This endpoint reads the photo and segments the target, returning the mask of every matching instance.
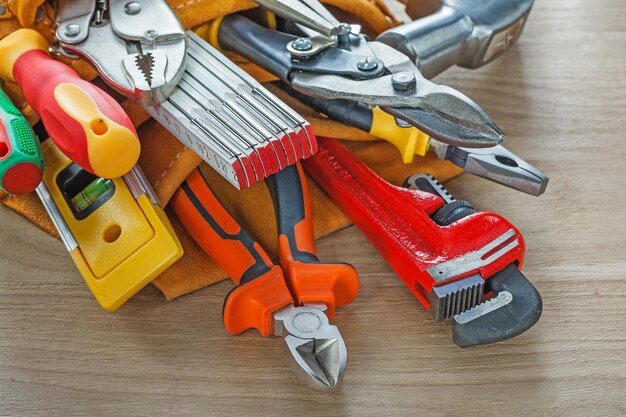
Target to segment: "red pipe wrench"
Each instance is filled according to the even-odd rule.
[[[443,186],[427,175],[416,175],[407,180],[408,188],[397,187],[386,182],[371,170],[338,141],[318,137],[320,147],[318,153],[302,163],[306,170],[362,231],[392,267],[419,301],[431,312],[436,320],[453,319],[452,333],[454,342],[461,347],[497,342],[516,336],[534,325],[541,315],[542,303],[539,293],[520,271],[525,251],[524,241],[519,231],[503,217],[492,213],[475,211],[468,202],[454,200]]]

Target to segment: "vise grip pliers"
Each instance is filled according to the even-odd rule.
[[[79,56],[87,59],[107,82],[125,95],[147,106],[157,104],[165,100],[173,91],[184,72],[186,59],[186,33],[165,1],[133,0],[101,0],[83,1],[57,0],[57,36],[62,52]],[[104,18],[108,11],[108,19]]]

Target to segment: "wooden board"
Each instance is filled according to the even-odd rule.
[[[504,214],[524,232],[528,248],[524,272],[543,294],[545,313],[536,327],[520,337],[498,345],[461,350],[451,343],[449,324],[436,324],[404,287],[356,229],[345,230],[319,242],[321,259],[351,262],[360,270],[362,286],[358,301],[339,312],[336,319],[349,349],[349,366],[341,388],[331,393],[317,393],[299,383],[289,370],[279,339],[265,339],[252,332],[234,338],[225,333],[221,321],[222,300],[232,285],[225,282],[168,304],[153,287],[148,287],[115,314],[107,314],[98,307],[66,255],[62,244],[3,207],[0,213],[0,416],[239,415],[490,416],[515,415],[614,416],[626,414],[624,395],[626,388],[626,123],[626,2],[620,0],[574,1],[538,0],[520,43],[497,62],[476,72],[454,68],[436,80],[460,89],[481,103],[508,134],[507,146],[552,177],[547,194],[537,199],[467,175],[448,183],[456,197],[471,200],[477,207]]]

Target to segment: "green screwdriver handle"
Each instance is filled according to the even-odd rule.
[[[41,181],[44,168],[43,157],[39,140],[22,114],[15,106],[3,90],[0,83],[0,188],[9,194],[22,195],[34,191]]]

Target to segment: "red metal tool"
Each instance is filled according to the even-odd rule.
[[[22,87],[26,100],[41,117],[50,136],[59,149],[72,160],[87,171],[104,178],[115,178],[126,174],[137,162],[141,150],[137,134],[129,118],[120,105],[106,93],[92,84],[82,79],[72,68],[51,58],[48,54],[48,43],[38,32],[28,29],[22,29],[14,32],[0,41],[0,77],[8,81],[17,82]]]
[[[411,184],[417,190],[390,185],[371,170],[338,141],[318,138],[320,149],[317,155],[302,163],[307,171],[363,232],[388,262],[416,297],[438,321],[454,316],[453,335],[455,343],[462,347],[504,340],[526,331],[538,320],[541,313],[541,299],[537,291],[519,271],[523,261],[525,246],[521,233],[501,215],[485,212],[477,212],[466,202],[454,200],[440,184],[426,176],[412,177]]]

